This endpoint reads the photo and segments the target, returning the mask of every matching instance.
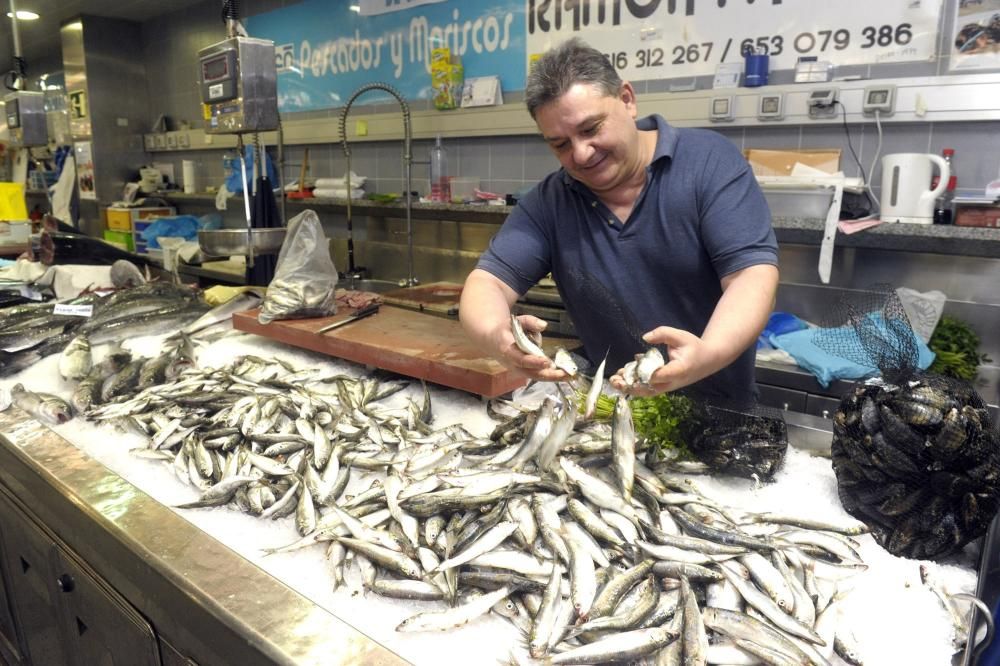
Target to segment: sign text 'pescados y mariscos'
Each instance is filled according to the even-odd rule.
[[[479,54],[505,50],[511,42],[511,28],[515,16],[511,13],[489,14],[470,19],[462,20],[459,9],[452,11],[452,21],[443,25],[432,25],[424,15],[412,18],[406,29],[391,32],[375,37],[362,36],[358,29],[353,36],[343,37],[316,44],[304,39],[299,45],[296,59],[295,44],[284,44],[276,47],[279,71],[294,71],[304,78],[307,74],[318,77],[378,68],[388,57],[392,63],[394,77],[401,78],[405,63],[423,63],[425,71],[430,72],[430,52],[432,48],[448,47],[454,55],[461,56],[470,51]]]

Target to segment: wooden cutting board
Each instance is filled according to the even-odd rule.
[[[278,320],[264,326],[257,321],[258,310],[236,313],[233,318],[234,328],[335,357],[387,370],[488,397],[502,395],[524,385],[527,380],[486,355],[468,339],[457,320],[383,304],[377,314],[356,321],[323,334],[315,332],[326,325],[345,319],[356,311],[351,308],[343,308],[331,317],[294,320]],[[556,347],[566,344],[566,340],[546,340],[542,345],[550,356]]]
[[[381,294],[385,303],[402,307],[452,316],[457,316],[459,303],[463,285],[450,282],[437,282],[394,290]]]

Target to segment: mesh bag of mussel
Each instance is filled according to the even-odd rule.
[[[890,287],[878,286],[841,301],[834,319],[839,319],[840,326],[821,329],[813,343],[832,354],[880,370],[880,376],[857,383],[842,400],[833,421],[832,459],[842,505],[849,513],[867,524],[878,543],[895,555],[919,559],[940,558],[952,553],[984,533],[1000,505],[1000,442],[984,402],[969,382],[918,371],[918,343],[897,295]]]
[[[786,425],[779,411],[759,405],[745,406],[717,402],[695,401],[691,415],[685,424],[683,438],[691,454],[715,472],[764,481],[770,480],[781,466],[788,446]]]

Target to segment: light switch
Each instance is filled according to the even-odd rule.
[[[355,126],[355,132],[357,136],[368,136],[368,124],[366,120],[357,120]]]

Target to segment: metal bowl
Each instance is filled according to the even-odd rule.
[[[248,243],[248,229],[221,229],[219,230],[203,230],[198,232],[198,240],[200,248],[205,254],[216,256],[241,255],[248,256],[251,243]],[[250,230],[250,238],[252,238],[252,249],[254,255],[273,254],[279,251],[285,238],[286,228],[281,227],[254,229]]]

